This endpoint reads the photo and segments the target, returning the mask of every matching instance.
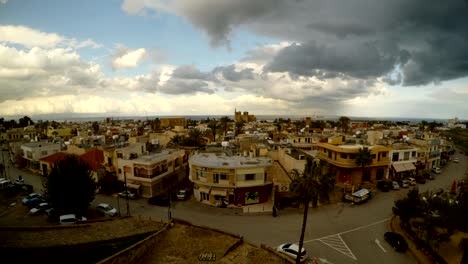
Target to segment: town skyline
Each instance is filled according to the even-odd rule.
[[[102,3],[88,0],[77,3],[50,0],[30,3],[11,0],[1,0],[0,5],[0,117],[69,115],[78,117],[95,116],[231,116],[236,108],[258,115],[301,116],[343,116],[367,118],[388,118],[447,119],[455,117],[468,120],[468,72],[466,68],[468,12],[466,1],[448,1],[444,6],[420,0],[406,1],[374,1],[366,0],[338,1],[234,1],[220,0],[187,1],[127,0]]]

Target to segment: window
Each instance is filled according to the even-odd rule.
[[[246,174],[245,177],[246,182],[247,181],[251,180],[255,180],[255,174]]]
[[[416,151],[413,151],[411,156],[414,157],[416,157]]]
[[[122,171],[119,167],[118,172],[119,175],[120,173],[121,175]]]
[[[220,176],[220,180],[228,180],[227,175],[228,174],[221,173]]]
[[[349,157],[351,159],[355,159],[356,155],[357,154],[350,154]]]
[[[213,183],[219,183],[219,177],[220,179],[219,174],[215,173],[214,175],[213,173]]]
[[[382,152],[382,158],[385,158],[387,156],[387,152]]]
[[[117,153],[117,158],[121,158],[122,159],[123,158],[123,154],[121,153]]]
[[[409,160],[410,152],[405,152],[404,155],[404,160]]]
[[[347,154],[343,153],[340,154],[341,159],[347,159]]]
[[[328,151],[328,158],[331,159],[332,157],[332,152],[330,151]]]
[[[397,152],[398,153],[393,153],[392,160],[393,161],[398,161],[399,157],[399,153]]]

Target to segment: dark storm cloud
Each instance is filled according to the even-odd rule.
[[[206,80],[212,80],[212,76],[211,73],[204,73],[197,69],[195,65],[182,65],[177,68],[173,71],[172,76],[174,78],[185,79]]]
[[[237,82],[241,80],[246,80],[246,79],[250,80],[254,79],[253,69],[251,68],[247,68],[237,72],[234,65],[228,65],[230,66],[220,67],[216,67],[213,71],[214,74],[221,73],[224,78],[225,79],[233,82]]]
[[[163,85],[159,87],[159,91],[166,94],[193,94],[199,92],[211,94],[215,93],[213,89],[209,88],[208,84],[204,81],[196,80],[192,80],[176,79],[172,78]]]
[[[295,74],[307,76],[314,76],[319,73],[318,77],[323,78],[333,78],[342,73],[357,78],[375,78],[383,75],[391,71],[396,63],[400,62],[400,51],[393,49],[382,50],[373,43],[339,43],[333,46],[318,45],[312,42],[301,45],[293,44],[281,50],[276,56],[273,61],[265,66],[263,70],[274,72],[289,72]]]
[[[175,0],[168,10],[182,16],[209,35],[213,45],[228,45],[231,32],[239,26],[275,40],[302,43],[301,46],[291,45],[277,55],[265,69],[273,71],[287,71],[291,73],[309,76],[315,75],[318,71],[344,74],[358,78],[382,78],[396,84],[396,79],[384,78],[397,66],[401,71],[403,85],[422,85],[467,76],[468,72],[466,59],[468,52],[468,1],[458,0],[449,0],[443,1],[429,0],[317,0],[313,1],[269,0],[247,1],[213,0],[185,1]],[[389,47],[381,43],[390,43]]]

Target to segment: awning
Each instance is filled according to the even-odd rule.
[[[416,167],[411,163],[403,163],[401,164],[392,164],[393,167],[397,173],[405,171],[414,170],[416,170]]]
[[[125,184],[128,186],[127,187],[135,189],[139,189],[140,188],[140,184],[136,184],[129,183]]]
[[[199,186],[198,190],[201,192],[208,193],[209,193],[210,189],[209,187],[203,186]]]
[[[213,195],[226,196],[226,190],[218,190],[212,189],[210,194]]]

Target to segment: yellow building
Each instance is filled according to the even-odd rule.
[[[383,179],[388,175],[388,169],[390,162],[389,153],[391,148],[379,145],[367,146],[371,153],[372,161],[370,165],[364,170],[356,163],[356,156],[360,148],[365,147],[361,145],[346,145],[348,144],[335,145],[328,143],[318,143],[318,158],[328,164],[330,171],[336,178],[336,182],[337,186],[341,186],[348,185],[353,186],[358,186],[365,182],[373,182]]]
[[[71,136],[71,128],[60,128],[56,129],[49,127],[47,130],[47,137],[60,137],[66,139],[70,138]]]

